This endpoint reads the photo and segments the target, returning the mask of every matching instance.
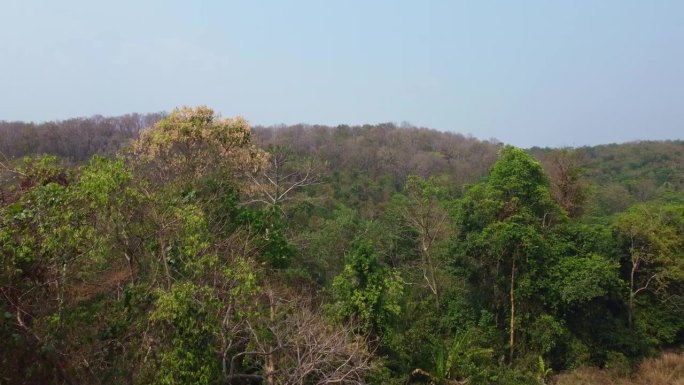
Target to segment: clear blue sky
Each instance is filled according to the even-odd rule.
[[[452,1],[144,1],[0,0],[0,120],[25,120],[40,121],[96,114],[108,115],[169,110],[177,106],[206,104],[225,116],[242,115],[255,124],[299,123],[350,124],[406,121],[416,125],[465,133],[526,147],[534,145],[580,145],[647,139],[684,139],[684,0]]]

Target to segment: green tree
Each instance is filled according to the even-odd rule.
[[[217,382],[219,378],[219,367],[212,348],[216,346],[215,340],[219,326],[217,318],[218,312],[218,299],[214,297],[211,289],[206,287],[198,287],[190,283],[177,283],[168,291],[159,291],[154,310],[150,314],[150,322],[157,330],[159,340],[154,346],[159,350],[158,367],[151,369],[157,373],[151,374],[152,383],[162,385],[185,384],[212,384]]]
[[[9,358],[34,362],[30,366],[17,365],[17,375],[37,378],[50,377],[50,369],[62,381],[67,382],[79,380],[88,382],[95,381],[95,371],[100,367],[101,359],[92,359],[90,370],[71,364],[89,356],[100,357],[108,351],[105,345],[93,340],[101,324],[100,320],[107,317],[108,308],[95,317],[93,310],[110,301],[109,293],[118,292],[121,283],[128,279],[126,266],[119,254],[108,226],[111,203],[127,178],[121,164],[97,159],[80,170],[67,170],[53,156],[25,160],[24,166],[18,170],[18,187],[10,204],[0,206],[0,254],[3,268],[0,272],[0,289],[4,311],[11,315],[12,325],[16,335],[23,342],[10,352]],[[101,182],[101,187],[93,188]]]
[[[377,254],[369,242],[359,242],[346,254],[344,269],[333,281],[333,294],[336,302],[332,308],[341,319],[351,319],[359,322],[364,330],[379,335],[387,331],[392,324],[392,319],[400,313],[399,301],[402,291],[402,284],[400,278],[378,259]]]
[[[535,299],[537,277],[548,269],[552,247],[547,236],[551,225],[564,220],[564,213],[551,197],[547,179],[540,164],[524,151],[513,147],[506,147],[501,150],[499,159],[492,168],[485,183],[471,187],[457,209],[457,220],[460,230],[456,264],[463,263],[462,268],[466,268],[486,307],[493,311],[496,317],[495,321],[499,326],[504,318],[508,320],[508,359],[512,362],[516,348],[516,337],[520,321],[530,318]],[[518,305],[522,301],[526,301],[522,311]]]
[[[618,216],[614,225],[614,233],[624,252],[621,256],[628,285],[628,321],[630,328],[634,326],[634,316],[638,295],[649,292],[661,301],[670,301],[679,300],[680,295],[670,289],[684,283],[684,263],[680,255],[684,251],[682,237],[684,233],[684,205],[653,206],[645,205],[639,205]]]

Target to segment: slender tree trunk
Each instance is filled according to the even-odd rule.
[[[503,322],[505,322],[505,318],[503,321],[499,318],[502,313],[503,302],[501,294],[497,288],[492,285],[492,297],[494,301],[494,315],[495,327],[497,328],[501,327]],[[496,265],[493,276],[484,279],[481,285],[489,285],[490,282],[494,282],[498,279],[500,272],[500,259],[497,259]],[[480,267],[484,269],[481,262]]]
[[[429,268],[430,266],[431,279],[434,286],[434,292],[436,303],[437,308],[439,309],[440,305],[440,297],[438,285],[436,279],[435,267],[431,260],[430,259]]]
[[[630,277],[630,288],[628,304],[628,325],[631,330],[633,327],[634,299],[636,294],[635,287],[635,277],[639,264],[640,260],[637,256],[636,260],[632,255],[632,265]]]
[[[512,261],[512,265],[510,285],[510,317],[509,340],[509,362],[513,361],[514,352],[515,326],[515,271],[516,267],[515,262],[515,256]]]
[[[633,291],[630,291],[629,301],[628,306],[628,326],[631,330],[633,327],[633,322],[634,302],[634,296]]]
[[[440,308],[440,303],[438,285],[436,279],[435,267],[429,254],[429,249],[426,245],[424,239],[423,242],[422,252],[423,258],[423,269],[424,277],[428,284],[429,289],[431,290],[434,295],[437,308]]]
[[[275,373],[275,361],[273,356],[274,352],[265,356],[264,373],[265,378],[268,385],[275,385],[274,371]],[[269,317],[272,324],[275,322],[275,296],[273,291],[269,289]]]
[[[429,288],[435,296],[436,307],[439,309],[440,305],[438,285],[437,284],[435,276],[435,268],[429,252],[431,245],[430,236],[428,231],[428,227],[425,222],[421,222],[421,230],[422,234],[421,239],[421,253],[423,265],[423,276],[427,283]]]

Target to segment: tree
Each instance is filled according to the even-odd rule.
[[[64,169],[53,156],[26,160],[23,167],[17,170],[18,183],[11,203],[0,206],[0,253],[3,268],[0,272],[0,292],[3,311],[10,315],[13,339],[21,342],[0,353],[4,362],[12,362],[17,371],[12,376],[17,380],[32,373],[38,379],[54,379],[64,383],[91,382],[97,378],[95,372],[101,363],[100,359],[107,349],[103,344],[91,341],[93,330],[99,326],[84,310],[99,298],[116,295],[120,292],[120,283],[128,278],[123,260],[117,260],[109,249],[111,235],[99,231],[92,212],[99,211],[108,189],[120,184],[114,176],[112,185],[102,186],[103,195],[91,196],[88,187],[75,172]],[[73,364],[88,359],[89,366]],[[98,172],[92,167],[88,167],[92,175]]]
[[[227,373],[244,363],[249,371],[262,370],[261,380],[273,381],[275,356],[250,354],[253,345],[261,340],[263,333],[269,333],[270,301],[258,295],[258,289],[269,274],[267,269],[286,267],[292,252],[272,212],[245,205],[240,199],[251,186],[246,174],[260,171],[268,155],[252,145],[250,128],[243,119],[220,119],[205,107],[177,110],[151,128],[143,132],[129,154],[129,159],[135,161],[137,175],[142,177],[144,205],[141,218],[149,230],[144,251],[149,273],[145,280],[154,290],[153,298],[154,312],[147,322],[149,331],[140,345],[156,353],[145,367],[146,380],[162,383],[181,383],[190,381],[215,383],[226,379],[231,383],[250,378],[245,372]],[[254,335],[250,330],[250,325],[258,325]]]
[[[311,158],[301,160],[296,157],[291,150],[278,146],[270,146],[268,150],[268,159],[267,164],[259,170],[249,170],[247,174],[254,184],[254,190],[249,194],[256,196],[249,203],[259,202],[271,207],[277,207],[282,210],[281,204],[285,201],[291,199],[293,194],[301,188],[319,183],[321,178],[321,165]]]
[[[399,300],[402,290],[402,285],[399,277],[380,262],[374,248],[367,242],[358,242],[345,257],[344,270],[333,280],[333,294],[336,301],[333,306],[333,311],[342,319],[357,321],[365,332],[370,332],[377,336],[387,331],[392,324],[392,320],[400,311]]]
[[[151,127],[142,131],[139,138],[133,144],[131,153],[134,159],[142,165],[152,181],[159,183],[178,181],[186,184],[218,171],[230,172],[233,178],[240,179],[245,172],[256,172],[262,168],[267,158],[266,153],[256,148],[251,142],[251,128],[243,118],[225,119],[215,116],[214,111],[204,106],[195,108],[184,107],[174,111]]]
[[[499,159],[492,168],[486,181],[469,189],[458,209],[457,218],[460,230],[458,250],[459,259],[475,265],[469,268],[476,286],[485,296],[485,301],[491,304],[498,324],[500,315],[508,318],[508,360],[513,361],[515,350],[515,341],[519,318],[525,319],[530,315],[519,317],[517,305],[523,295],[530,300],[534,299],[533,289],[529,285],[535,275],[546,270],[550,246],[544,234],[554,222],[563,220],[562,212],[552,199],[549,191],[548,182],[540,164],[522,150],[512,147],[506,147],[501,150]],[[523,293],[519,293],[520,282],[525,282]],[[508,311],[503,313],[503,306],[507,303]]]
[[[446,190],[439,186],[435,178],[424,179],[418,176],[411,175],[408,179],[404,188],[405,201],[401,203],[400,210],[403,217],[419,234],[419,251],[421,258],[421,266],[424,278],[435,299],[436,307],[440,306],[440,291],[437,275],[438,267],[434,247],[437,243],[446,239],[450,230],[450,218],[443,202],[446,198]]]
[[[570,149],[560,149],[549,154],[545,159],[544,165],[547,174],[550,180],[550,192],[558,204],[567,212],[570,217],[579,217],[583,212],[585,203],[587,199],[587,192],[588,186],[583,174],[583,169],[580,167],[577,152]]]
[[[211,347],[216,345],[215,340],[220,323],[217,318],[218,312],[218,299],[214,295],[209,287],[198,287],[190,282],[174,284],[168,291],[162,290],[158,291],[154,309],[149,316],[151,325],[155,327],[157,338],[151,342],[151,346],[158,351],[157,366],[150,375],[153,379],[152,384],[168,385],[193,383],[198,384],[213,384],[219,375],[218,361],[214,357]]]
[[[312,308],[311,300],[299,295],[286,294],[284,298],[276,295],[270,287],[269,317],[253,322],[243,322],[240,333],[250,336],[249,349],[235,354],[225,366],[224,381],[229,384],[240,383],[244,380],[260,383],[291,385],[305,384],[339,384],[350,385],[365,384],[364,377],[371,369],[371,354],[367,347],[367,342],[355,329],[354,325],[349,323],[332,323],[319,312]],[[261,363],[262,369],[260,373],[251,374],[238,372],[240,361],[247,358]]]
[[[676,205],[672,205],[661,207],[653,207],[646,205],[638,205],[617,217],[614,227],[615,234],[621,244],[623,252],[622,259],[627,272],[629,292],[628,299],[628,325],[633,328],[637,295],[650,291],[662,300],[672,295],[667,288],[675,282],[679,284],[684,283],[684,263],[678,255],[682,250],[682,244],[681,237],[684,232],[684,207]]]

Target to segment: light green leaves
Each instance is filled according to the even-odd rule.
[[[399,277],[386,266],[380,262],[372,246],[365,242],[359,242],[345,257],[344,271],[333,280],[333,292],[336,302],[333,307],[339,317],[346,319],[356,319],[369,331],[379,332],[389,326],[393,317],[399,314],[400,310],[399,301],[403,288]]]

